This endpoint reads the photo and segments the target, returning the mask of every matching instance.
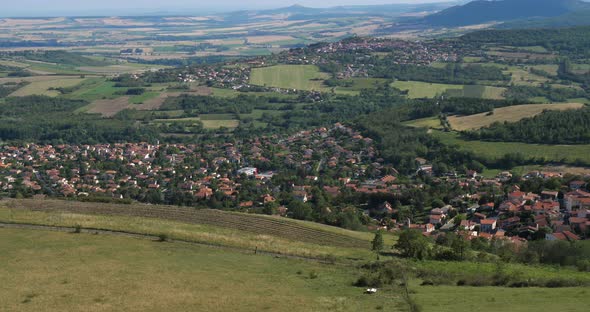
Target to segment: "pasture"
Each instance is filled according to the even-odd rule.
[[[512,106],[494,109],[493,114],[483,113],[467,116],[453,116],[447,117],[450,123],[452,128],[459,131],[479,129],[490,125],[496,122],[517,122],[525,118],[533,117],[541,113],[546,110],[560,110],[579,109],[583,107],[583,104],[575,103],[564,103],[562,104],[533,104]]]
[[[455,145],[463,150],[470,151],[481,157],[489,159],[498,159],[507,154],[512,154],[516,153],[520,154],[526,158],[534,158],[538,159],[543,158],[547,161],[554,162],[567,162],[571,163],[580,160],[590,164],[590,145],[552,145],[530,144],[514,142],[498,142],[476,141],[462,139],[458,133],[454,132],[446,132],[434,130],[430,133],[438,138],[443,144],[450,145]]]
[[[328,74],[320,72],[317,66],[311,65],[278,65],[274,66],[261,68],[253,68],[250,79],[250,83],[254,85],[283,88],[286,89],[311,90],[321,91],[327,88],[323,84],[323,80],[329,78]]]
[[[292,311],[295,306],[298,311],[360,311],[394,303],[402,304],[396,294],[363,295],[363,290],[352,286],[355,278],[355,268],[291,259],[276,259],[271,257],[178,243],[163,243],[125,237],[48,232],[17,229],[0,229],[0,260],[3,264],[0,268],[0,274],[3,280],[0,290],[0,310],[7,311],[189,311],[196,309],[202,311]]]
[[[356,232],[309,222],[300,222],[290,219],[235,213],[228,213],[212,210],[198,210],[168,206],[122,205],[57,201],[44,201],[24,200],[3,202],[0,208],[0,221],[62,226],[73,226],[78,224],[84,227],[130,231],[137,233],[157,235],[163,233],[174,239],[182,239],[195,242],[203,242],[220,245],[253,250],[257,247],[262,250],[280,253],[314,257],[324,257],[331,255],[338,257],[372,257],[369,249],[372,233]],[[386,236],[388,244],[393,245],[393,236]]]
[[[74,78],[63,78],[57,79],[53,78],[55,79],[51,79],[36,81],[34,81],[27,85],[13,92],[10,96],[14,96],[18,97],[34,95],[42,95],[54,97],[58,96],[62,93],[56,90],[52,90],[50,89],[72,87],[81,83],[86,79]]]
[[[405,125],[418,128],[424,128],[441,129],[442,127],[440,120],[438,117],[429,117],[427,118],[417,119],[412,121],[404,122]]]
[[[486,99],[502,99],[505,88],[476,85],[468,85],[446,84],[421,82],[417,81],[395,81],[392,86],[401,90],[408,92],[408,97],[413,99],[418,98],[433,98],[438,96],[445,95],[456,97],[485,98]]]

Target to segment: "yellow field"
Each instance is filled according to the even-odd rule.
[[[541,104],[519,105],[495,109],[493,114],[484,113],[467,116],[454,116],[448,117],[449,122],[454,130],[462,131],[467,130],[477,129],[488,126],[496,122],[516,122],[528,117],[532,117],[541,113],[545,110],[557,110],[578,109],[583,107],[585,105],[578,103],[565,103],[561,104]]]
[[[32,82],[32,83],[18,90],[11,94],[11,96],[19,96],[42,95],[55,97],[61,93],[55,90],[48,90],[51,88],[70,87],[75,86],[83,82],[86,79],[72,78],[66,78],[62,79],[56,79],[41,81]]]
[[[240,122],[238,121],[240,120],[201,120],[205,129],[211,129],[228,128],[232,129],[238,127]]]

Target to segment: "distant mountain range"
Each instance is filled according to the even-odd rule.
[[[443,10],[425,17],[423,20],[426,24],[436,26],[453,27],[482,24],[492,22],[511,22],[507,24],[517,27],[520,25],[528,25],[532,27],[546,27],[552,24],[555,26],[569,26],[590,23],[590,3],[579,0],[498,0],[494,1],[484,0],[476,0],[463,5],[454,6]],[[566,25],[569,21],[570,25]]]

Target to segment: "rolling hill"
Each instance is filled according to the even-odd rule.
[[[431,15],[425,17],[423,21],[430,25],[439,26],[452,27],[482,24],[492,22],[500,22],[536,18],[553,18],[579,11],[590,10],[590,3],[578,0],[506,0],[494,1],[476,0],[460,6],[455,6]]]

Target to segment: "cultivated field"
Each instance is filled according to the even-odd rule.
[[[328,75],[319,71],[318,67],[311,65],[279,65],[269,67],[253,69],[251,74],[250,81],[253,85],[275,87],[287,89],[310,90],[315,90],[319,91],[326,88],[323,84],[323,80],[328,78]]]
[[[557,110],[580,109],[585,105],[578,103],[564,103],[562,104],[536,104],[512,106],[495,109],[492,115],[488,113],[483,113],[467,116],[450,116],[448,119],[453,129],[460,131],[478,129],[488,126],[496,122],[516,122],[526,118],[534,117],[546,110]]]

